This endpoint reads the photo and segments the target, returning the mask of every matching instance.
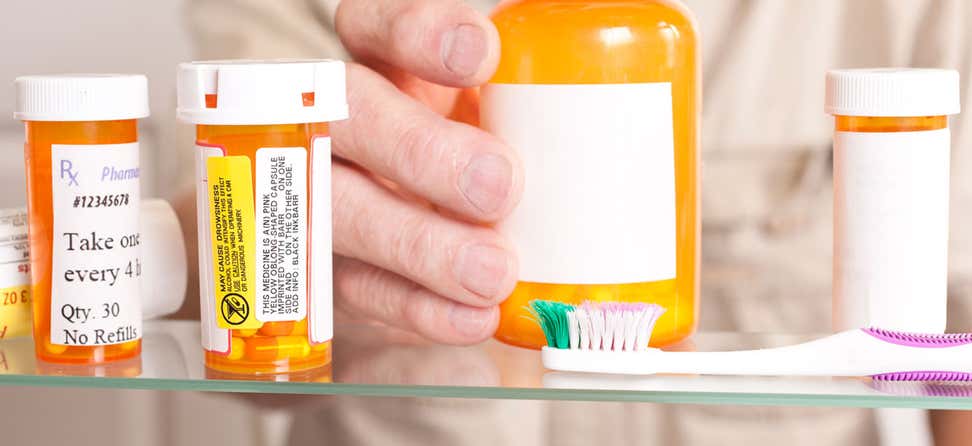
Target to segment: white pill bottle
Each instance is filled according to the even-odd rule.
[[[834,242],[833,277],[833,322],[835,330],[871,327],[917,333],[944,333],[946,325],[949,219],[950,132],[947,117],[960,112],[959,73],[951,70],[923,69],[833,70],[827,74],[826,111],[835,117],[834,152]]]

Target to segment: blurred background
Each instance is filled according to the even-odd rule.
[[[195,211],[179,203],[192,194],[192,184],[172,183],[171,178],[190,178],[179,174],[192,167],[192,128],[175,123],[175,72],[177,63],[194,59],[226,57],[194,46],[186,0],[35,0],[4,2],[0,40],[4,63],[0,65],[0,151],[0,209],[25,205],[22,124],[10,118],[14,103],[12,81],[17,75],[68,72],[130,72],[146,74],[150,81],[151,117],[140,122],[143,165],[157,166],[143,171],[143,196],[169,199],[181,213]],[[184,392],[127,391],[0,387],[0,444],[58,444],[110,446],[122,445],[221,444],[272,446],[286,444],[292,420],[290,415],[264,404],[250,404],[235,396]],[[234,41],[240,34],[217,28],[207,30],[206,39],[223,39],[222,47],[249,46],[247,53],[281,57],[325,54],[326,44],[298,31],[278,34],[264,30],[265,41]],[[929,443],[924,412],[884,410],[878,413],[877,425],[883,445],[920,445]],[[333,7],[335,0],[264,0],[266,9],[276,9],[286,19],[303,25],[316,19],[310,16],[315,7]],[[196,0],[196,18],[205,16],[211,4],[239,4],[237,24],[241,27],[260,21],[260,17],[245,6],[254,0]],[[458,401],[420,402],[421,413],[442,412],[446,416],[464,410],[475,410]],[[385,400],[369,400],[376,404],[386,403],[378,413],[387,416],[416,407]],[[180,316],[195,317],[196,284],[190,279],[187,309]],[[510,406],[510,413],[537,411],[538,403],[495,402]],[[353,408],[367,405],[368,399],[342,398],[341,403]],[[274,54],[275,45],[303,52],[299,54]],[[271,39],[279,34],[280,39],[299,37],[300,42],[276,42]],[[821,95],[816,88],[802,93],[815,100]],[[190,276],[195,274],[195,258],[190,258]],[[769,417],[756,417],[754,422],[771,422]],[[183,227],[191,237],[196,228]],[[357,426],[364,435],[368,426]],[[328,398],[316,397],[318,403]]]

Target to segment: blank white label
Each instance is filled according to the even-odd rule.
[[[946,320],[947,262],[949,222],[949,177],[950,135],[947,129],[931,131],[888,133],[838,132],[835,137],[834,166],[835,187],[834,202],[834,315],[835,329],[841,330],[871,326],[894,330],[927,333],[944,333]]]
[[[142,327],[141,303],[139,294],[142,266],[139,247],[141,240],[139,229],[139,143],[103,145],[52,145],[51,153],[52,167],[53,218],[51,284],[51,343],[59,345],[86,346],[112,345],[140,339]]]
[[[519,206],[498,228],[513,241],[519,252],[520,281],[571,284],[608,284],[646,282],[676,278],[676,213],[672,103],[670,83],[634,83],[628,84],[557,85],[490,84],[481,89],[481,123],[484,129],[502,138],[520,154],[525,168],[525,191]]]
[[[317,344],[332,340],[333,334],[332,242],[331,195],[331,142],[329,137],[316,137],[312,144],[311,161],[312,169],[310,178],[311,182],[310,223],[311,230],[310,249],[310,282],[308,287],[309,297],[309,339],[311,343]]]

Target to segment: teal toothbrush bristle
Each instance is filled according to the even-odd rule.
[[[530,301],[530,307],[546,338],[548,346],[552,348],[566,349],[570,348],[568,313],[575,311],[575,306],[558,302],[538,300]]]

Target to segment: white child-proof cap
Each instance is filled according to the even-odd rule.
[[[64,75],[36,75],[19,77],[15,80],[16,94],[16,106],[13,118],[26,121],[94,121],[140,119],[149,116],[149,107],[147,78],[143,75],[119,74],[66,74]]]
[[[888,68],[884,69],[866,69],[834,70],[827,73],[826,80],[826,113],[839,116],[888,117],[910,117],[954,115],[960,113],[960,76],[956,70],[934,69]]]
[[[346,119],[348,114],[344,63],[336,60],[268,60],[264,61],[206,61],[181,64],[178,73],[178,105],[177,114],[180,120],[194,124],[219,125],[259,125],[328,122]],[[215,107],[207,107],[206,95],[216,95]],[[305,94],[314,94],[313,104],[305,104]]]

